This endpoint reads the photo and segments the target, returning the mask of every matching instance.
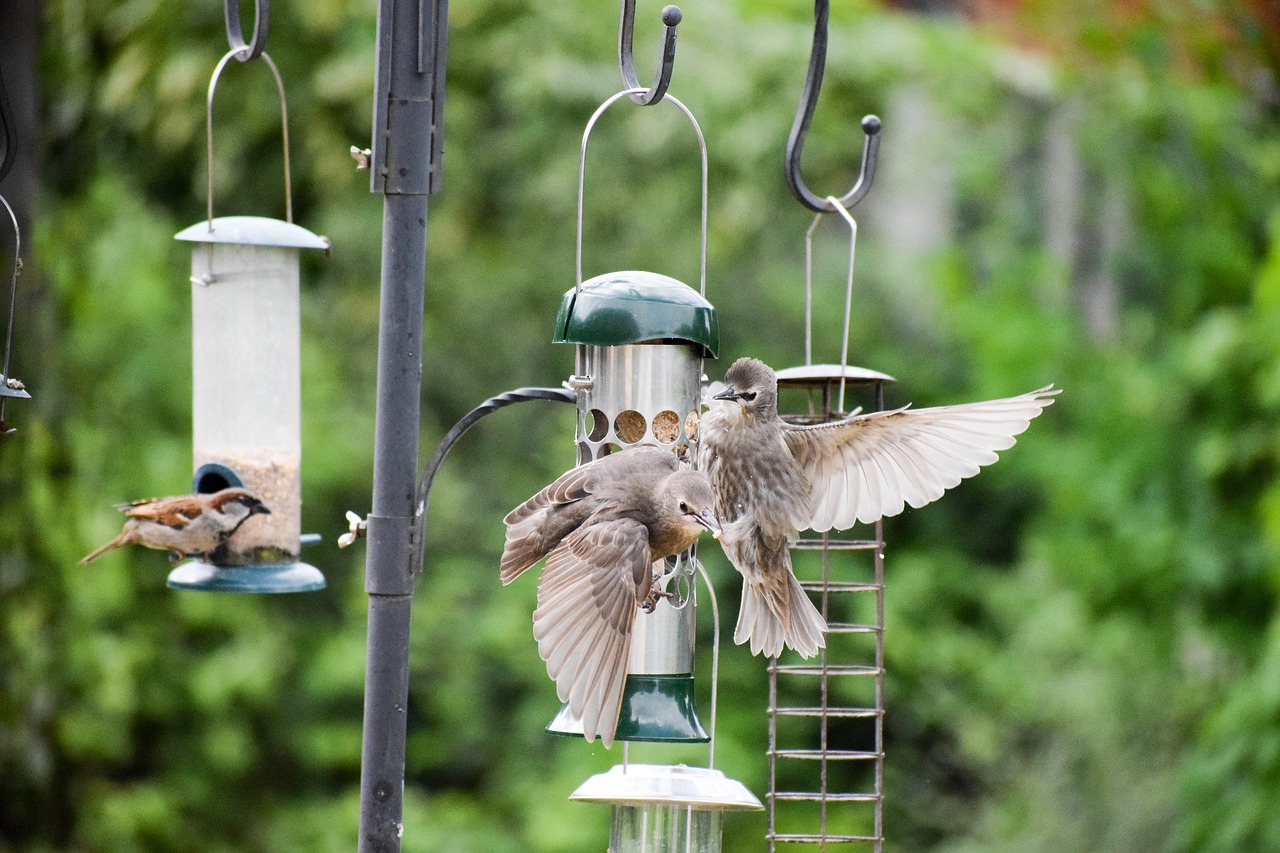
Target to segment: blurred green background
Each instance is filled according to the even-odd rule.
[[[826,85],[805,154],[805,179],[821,194],[844,192],[856,175],[864,112],[884,119],[880,176],[861,206],[850,360],[897,376],[888,403],[930,405],[1014,394],[1054,381],[1066,391],[1001,462],[931,506],[887,521],[887,851],[1251,851],[1280,849],[1280,374],[1280,16],[1264,0],[834,4]],[[189,248],[171,237],[205,215],[204,94],[225,46],[220,2],[18,0],[0,9],[0,63],[27,132],[3,191],[24,218],[24,248],[12,369],[35,397],[6,407],[19,432],[0,440],[0,851],[340,851],[355,849],[364,657],[363,547],[337,551],[345,510],[369,510],[382,204],[347,152],[369,144],[375,4],[323,0],[275,4],[268,45],[289,90],[296,222],[333,240],[333,255],[303,260],[304,529],[325,536],[305,557],[328,575],[325,592],[248,598],[169,591],[162,553],[128,549],[84,568],[75,561],[120,528],[112,503],[190,488]],[[578,142],[590,112],[617,89],[615,3],[452,0],[443,192],[430,205],[422,459],[456,420],[488,396],[523,385],[556,385],[572,371],[571,349],[548,342],[560,296],[572,283]],[[566,801],[576,785],[619,760],[619,753],[542,733],[558,706],[529,631],[535,584],[498,585],[503,513],[573,462],[569,408],[536,403],[490,416],[457,445],[436,481],[426,567],[415,602],[404,851],[589,851],[606,847],[608,809]],[[808,60],[812,7],[803,0],[687,0],[672,91],[698,115],[710,149],[709,297],[720,311],[721,357],[708,374],[749,353],[780,367],[803,361],[803,235],[812,218],[784,189],[780,157]],[[677,110],[617,107],[600,123],[588,168],[585,274],[642,267],[696,282],[698,201],[696,148]],[[216,103],[215,213],[283,216],[278,105],[265,67],[231,64]],[[722,654],[717,766],[764,796],[765,664],[729,643]],[[817,231],[815,360],[838,360],[847,231],[834,220]],[[736,611],[736,576],[715,548],[703,548],[728,628]],[[658,6],[640,3],[635,50],[642,80],[653,72]],[[761,815],[727,818],[726,851],[764,850]],[[0,226],[0,269],[12,259],[8,226]],[[704,761],[702,749],[648,754]]]

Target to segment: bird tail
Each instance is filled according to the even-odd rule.
[[[742,644],[750,641],[750,651],[754,653],[776,658],[787,645],[805,658],[812,657],[825,645],[826,621],[814,605],[796,577],[788,570],[787,601],[777,601],[775,593],[762,585],[750,582],[744,583],[738,622],[734,636],[735,643]]]
[[[109,551],[127,544],[130,540],[126,538],[125,532],[123,532],[114,538],[88,554],[79,561],[81,565],[86,565]]]

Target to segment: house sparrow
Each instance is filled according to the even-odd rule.
[[[242,488],[228,488],[211,494],[197,494],[138,501],[117,506],[128,518],[121,533],[80,560],[81,564],[87,564],[110,550],[130,544],[170,551],[173,560],[195,555],[206,556],[233,535],[252,515],[270,514],[270,510],[251,492]]]
[[[561,701],[568,702],[572,713],[583,720],[585,738],[590,742],[598,735],[607,749],[612,744],[620,710],[636,609],[652,610],[660,593],[654,589],[654,562],[689,549],[705,528],[718,535],[721,528],[711,508],[714,500],[708,480],[697,471],[681,470],[673,453],[647,445],[615,453],[570,470],[506,515],[506,542],[500,565],[500,579],[505,586],[544,557],[548,558],[538,580],[538,603],[533,615],[534,636]]]
[[[908,408],[850,416],[838,422],[805,426],[786,424],[777,413],[777,377],[767,364],[746,357],[735,362],[725,374],[725,387],[712,397],[712,409],[702,418],[698,466],[708,475],[716,496],[715,510],[725,526],[720,541],[728,557],[745,581],[734,642],[749,642],[752,653],[776,657],[786,645],[808,658],[825,645],[826,624],[792,572],[789,548],[799,530],[844,529],[900,513],[906,504],[919,508],[998,458],[995,451],[1008,448],[1059,391],[1048,386],[1021,396],[983,402],[914,410]]]

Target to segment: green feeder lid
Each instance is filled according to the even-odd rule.
[[[646,271],[620,271],[598,276],[565,293],[559,310],[553,342],[615,346],[651,341],[684,341],[699,345],[705,357],[716,357],[719,343],[718,323],[713,306],[697,291],[674,278]]]

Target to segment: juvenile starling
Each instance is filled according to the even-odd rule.
[[[907,504],[918,509],[998,458],[995,451],[1008,448],[1059,391],[1048,386],[1018,397],[917,410],[907,408],[852,416],[833,423],[805,426],[786,424],[777,413],[777,375],[757,359],[742,358],[725,372],[725,389],[714,395],[712,408],[702,419],[698,466],[709,476],[716,498],[715,509],[724,526],[720,544],[745,580],[734,642],[749,642],[752,653],[776,657],[786,645],[808,658],[825,645],[826,623],[792,573],[789,547],[800,530],[844,529],[900,513]]]
[[[510,512],[504,520],[508,530],[499,573],[504,586],[546,556],[547,560],[538,582],[538,603],[533,615],[534,637],[559,697],[582,722],[588,742],[599,736],[606,749],[612,745],[618,719],[637,608],[652,609],[657,600],[653,563],[689,549],[705,528],[718,535],[720,526],[712,510],[714,498],[705,475],[680,468],[673,453],[653,447],[640,447],[615,453],[572,469]]]

